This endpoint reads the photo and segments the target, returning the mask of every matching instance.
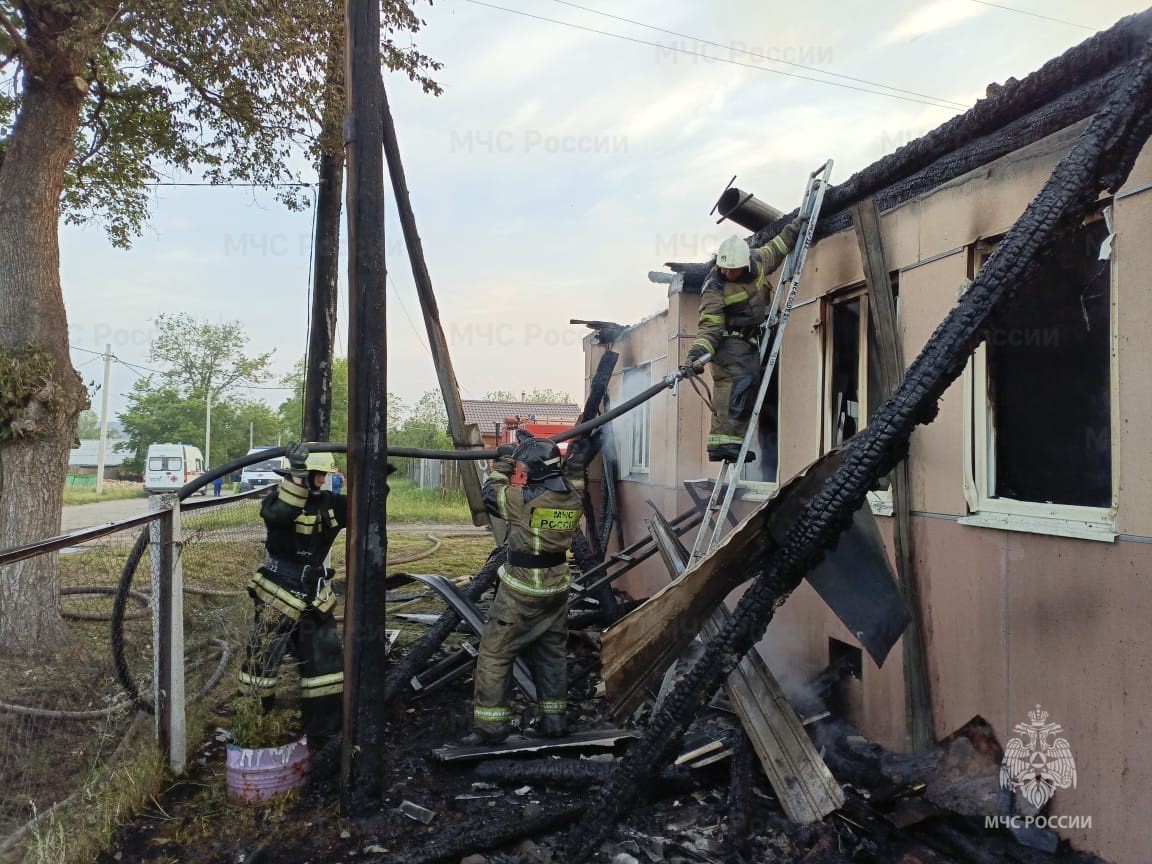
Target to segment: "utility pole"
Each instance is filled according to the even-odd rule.
[[[465,421],[459,389],[445,335],[440,321],[438,307],[411,204],[396,133],[385,92],[383,97],[383,123],[384,149],[413,276],[420,302],[439,385],[445,404],[449,432],[455,449],[467,449],[477,441],[470,440]],[[490,520],[483,502],[478,470],[476,465],[461,465],[460,474],[475,525],[489,525]]]
[[[346,0],[346,71],[348,116],[345,123],[348,192],[349,376],[347,585],[344,630],[345,657],[341,807],[346,816],[358,814],[379,806],[384,790],[384,689],[387,647],[385,609],[387,461],[387,353],[385,285],[383,122],[383,84],[380,68],[380,5],[378,0]]]
[[[110,391],[110,374],[112,359],[111,344],[107,343],[104,358],[104,372],[100,429],[98,449],[96,483],[96,492],[98,496],[102,494],[103,488],[106,454]]]
[[[254,448],[254,421],[250,421],[250,441],[249,452]]]
[[[211,423],[212,396],[210,387],[206,387],[206,426],[205,437],[204,460],[206,467],[210,465]]]

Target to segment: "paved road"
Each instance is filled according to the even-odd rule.
[[[85,527],[102,524],[134,516],[148,511],[148,497],[142,497],[76,505],[70,505],[62,507],[61,531],[66,532]],[[200,500],[200,496],[194,496],[194,500]],[[221,497],[227,497],[227,492]]]

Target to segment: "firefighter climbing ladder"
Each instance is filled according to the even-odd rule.
[[[833,164],[831,158],[809,176],[799,214],[809,216],[803,235],[784,261],[778,288],[774,295],[767,321],[769,334],[776,328],[768,351],[768,339],[762,340],[760,347],[762,373],[759,388],[737,462],[722,462],[705,511],[704,520],[697,534],[688,563],[689,567],[707,554],[719,542],[736,491],[738,474],[744,464],[752,440],[758,429],[760,414],[779,355],[785,329],[789,319]]]

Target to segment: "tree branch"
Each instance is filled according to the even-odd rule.
[[[2,10],[0,10],[0,24],[12,40],[15,46],[14,54],[5,60],[5,66],[10,57],[19,55],[27,60],[31,57],[31,50],[28,44],[20,32]]]

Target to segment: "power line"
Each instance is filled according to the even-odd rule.
[[[809,70],[824,75],[865,84],[940,102],[966,110],[970,106],[950,100],[865,79],[825,70],[812,66],[776,58],[768,58],[751,51],[685,34],[648,24],[644,22],[612,14],[564,0],[552,0],[559,4],[670,35],[734,52],[786,65]]]
[[[141,184],[148,187],[212,187],[235,188],[296,188],[303,187],[310,188],[319,185],[314,183],[300,182],[259,183],[245,182],[184,182],[156,181]]]
[[[954,112],[958,109],[949,104],[865,88],[764,67],[727,58],[718,57],[673,46],[662,45],[658,43],[530,13],[484,2],[480,0],[465,0],[472,4],[548,22],[629,42],[739,66],[769,73],[856,91],[949,110]]]
[[[1063,24],[1092,32],[1100,32],[1100,28],[1096,28],[1074,22],[1037,13],[1022,9],[992,2],[988,2],[988,0],[969,0],[978,4],[1040,19]]]

